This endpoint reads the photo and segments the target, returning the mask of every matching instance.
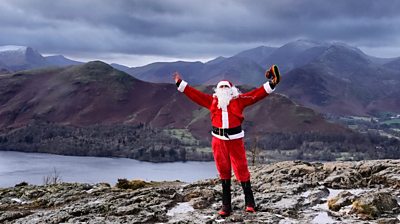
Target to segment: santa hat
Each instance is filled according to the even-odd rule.
[[[217,88],[221,88],[219,87],[226,85],[230,87],[230,88],[233,87],[233,84],[230,82],[226,80],[224,80],[220,81],[217,85]]]

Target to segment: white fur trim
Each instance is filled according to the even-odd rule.
[[[224,129],[229,128],[228,112],[226,111],[222,111],[222,128]]]
[[[220,86],[226,85],[230,87],[232,87],[230,83],[227,81],[221,81],[217,84],[217,88],[220,88]]]
[[[269,83],[270,82],[267,82],[263,84],[263,86],[265,90],[269,95],[271,93],[276,89],[272,89]]]
[[[188,83],[183,80],[182,80],[178,88],[178,91],[183,92],[184,92],[184,90]]]
[[[243,129],[240,133],[233,135],[229,135],[229,139],[227,137],[218,135],[212,132],[211,133],[213,136],[219,139],[223,140],[232,140],[242,138],[244,137],[244,133]]]

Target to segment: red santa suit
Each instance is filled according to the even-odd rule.
[[[246,93],[238,95],[230,100],[229,104],[225,110],[218,108],[218,98],[215,96],[203,93],[188,85],[188,83],[180,79],[178,89],[181,93],[182,92],[194,102],[210,110],[211,123],[213,127],[212,136],[212,149],[217,169],[221,179],[231,179],[231,169],[232,167],[236,177],[240,182],[245,182],[250,180],[250,174],[248,168],[245,149],[243,140],[244,132],[241,128],[241,125],[244,119],[243,114],[243,110],[247,107],[259,101],[267,96],[273,91],[268,82],[256,89]]]

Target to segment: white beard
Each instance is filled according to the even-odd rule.
[[[218,108],[224,110],[222,111],[227,111],[227,106],[229,105],[230,101],[233,97],[233,93],[231,88],[217,88],[219,89],[215,89],[215,94],[213,95],[217,96],[218,100]]]

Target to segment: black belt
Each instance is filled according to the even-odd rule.
[[[233,135],[238,134],[242,132],[242,130],[241,126],[240,126],[233,128],[225,128],[227,129],[222,128],[218,128],[213,126],[212,128],[212,132],[220,136],[224,136],[228,138],[229,140],[229,135]]]

